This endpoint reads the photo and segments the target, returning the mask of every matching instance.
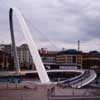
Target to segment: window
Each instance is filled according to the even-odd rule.
[[[72,63],[72,58],[71,60],[72,57],[71,56],[67,56],[67,63]]]
[[[72,59],[72,63],[76,63],[76,56],[73,56]]]

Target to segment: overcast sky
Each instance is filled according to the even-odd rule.
[[[87,51],[90,50],[99,50],[100,52],[100,0],[54,0],[0,0],[0,41],[5,41],[3,42],[9,43],[10,42],[9,23],[8,16],[9,8],[12,7],[17,7],[20,11],[24,17],[29,28],[32,34],[32,35],[36,42],[39,48],[44,47],[54,50],[60,49],[64,47],[67,49],[72,48],[77,48],[77,41],[80,40],[81,42],[81,50]],[[15,32],[16,40],[17,44],[20,44],[24,42],[24,36],[23,36],[18,22],[15,15],[14,26],[15,24]]]

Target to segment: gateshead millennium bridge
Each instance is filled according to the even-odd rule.
[[[99,100],[100,98],[100,96],[88,96],[90,95],[83,96],[82,94],[83,92],[86,93],[87,93],[87,89],[85,88],[82,92],[81,88],[81,87],[85,86],[89,84],[93,81],[94,81],[97,76],[94,70],[84,70],[80,69],[72,70],[63,70],[59,69],[55,70],[46,70],[40,56],[38,52],[37,46],[35,42],[32,38],[32,36],[28,28],[23,16],[21,15],[20,11],[16,8],[10,8],[9,13],[9,20],[11,36],[12,43],[12,47],[13,51],[12,54],[14,58],[14,66],[16,69],[16,71],[1,71],[0,74],[0,84],[2,88],[1,82],[2,78],[3,78],[7,77],[7,88],[10,86],[8,86],[11,81],[8,77],[12,78],[18,78],[21,76],[22,78],[26,76],[32,74],[30,75],[37,74],[39,77],[39,79],[35,81],[35,79],[30,81],[22,80],[22,82],[20,82],[20,85],[23,85],[23,83],[25,87],[30,88],[27,93],[29,93],[28,96],[24,94],[21,92],[19,94],[21,95],[19,96],[16,97],[17,92],[22,90],[18,89],[16,93],[16,90],[13,91],[14,97],[15,99],[21,96],[21,100],[23,99],[26,100],[30,100],[34,99],[34,97],[39,98],[39,99],[36,100],[41,100],[44,95],[45,99],[44,100],[80,100],[84,99],[85,100]],[[36,71],[32,70],[28,71],[21,71],[21,70],[18,58],[16,46],[14,32],[14,27],[13,22],[14,16],[13,18],[13,13],[15,13],[16,17],[17,17],[21,27],[27,43],[29,47],[30,52],[36,68]],[[67,73],[65,74],[71,73],[75,73],[76,74],[74,77],[63,79],[65,80],[60,80],[53,81],[50,79],[50,75],[53,75],[58,73]],[[8,95],[8,97],[4,100],[8,100],[8,98],[12,96],[12,95],[10,90],[10,92],[5,94],[10,94]],[[77,95],[75,97],[74,93],[78,94],[76,93],[79,92],[77,93],[82,95]],[[70,92],[71,92],[72,90],[72,95],[67,94]],[[56,75],[52,77],[56,79],[57,75]],[[5,97],[0,96],[1,99],[0,100]],[[69,87],[65,90],[66,89],[62,89],[66,87]],[[30,92],[32,88],[32,95]],[[77,89],[75,93],[74,90],[74,89]],[[54,90],[54,88],[57,88],[57,90]],[[30,99],[31,96],[32,97],[33,95],[33,98]],[[15,83],[17,84],[17,82],[12,82]],[[21,94],[21,93],[23,94],[22,96]],[[27,99],[28,97],[30,98],[28,99]],[[33,75],[32,77],[34,78]],[[38,90],[37,88],[38,85]],[[26,92],[25,90],[24,93]],[[0,94],[2,95],[1,92]],[[63,94],[65,93],[66,95]],[[89,91],[88,93],[90,93]],[[55,95],[56,94],[58,95]],[[61,95],[62,94],[64,95]],[[5,96],[6,97],[7,95]],[[37,96],[38,95],[40,96]],[[47,97],[49,98],[46,98]]]
[[[80,75],[75,77],[71,79],[60,82],[60,83],[65,85],[66,86],[68,84],[70,84],[70,86],[75,88],[78,87],[76,88],[81,88],[81,87],[86,85],[93,81],[96,77],[96,73],[92,70],[89,71],[85,70],[87,71],[83,70],[84,71],[80,70],[66,70],[68,71],[64,70],[52,70],[46,71],[46,70],[39,54],[38,51],[37,47],[34,40],[33,40],[30,32],[26,23],[25,22],[24,18],[21,14],[19,10],[16,8],[10,8],[9,15],[10,29],[12,42],[13,52],[14,60],[16,71],[17,73],[15,74],[20,74],[21,76],[21,74],[30,73],[35,73],[37,72],[39,76],[40,80],[42,84],[49,84],[51,83],[49,78],[47,72],[66,72],[70,71],[68,72],[72,71],[76,72],[80,71],[81,73]],[[20,67],[17,54],[16,45],[14,35],[14,31],[13,26],[14,28],[13,21],[13,13],[15,13],[18,19],[24,35],[26,40],[29,47],[29,49],[31,53],[33,60],[35,64],[36,68],[37,71],[20,71]],[[14,75],[14,73],[11,73],[13,72],[10,73],[9,71],[10,74]],[[6,75],[8,74],[6,73],[5,73]]]

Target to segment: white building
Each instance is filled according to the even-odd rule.
[[[27,69],[32,70],[30,69],[35,69],[31,55],[27,44],[23,44],[19,47],[17,47],[17,52],[19,60],[20,65],[22,69]]]

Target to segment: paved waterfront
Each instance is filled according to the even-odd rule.
[[[8,87],[8,89],[4,88],[6,89],[2,89],[1,87],[0,92],[0,100],[100,100],[100,89],[74,89],[70,88],[62,89],[58,87],[55,88],[55,90],[54,94],[48,96],[47,89],[47,87],[39,86],[41,87],[35,87],[32,89],[28,89],[21,87],[17,87],[17,89],[14,88],[16,87],[10,88],[12,87]]]
[[[100,96],[90,97],[86,97],[82,96],[84,97],[80,96],[82,97],[53,97],[48,99],[51,100],[100,100]]]
[[[43,90],[33,91],[35,90],[22,89],[24,90],[1,90],[0,93],[0,100],[48,100],[46,95],[45,94]]]

